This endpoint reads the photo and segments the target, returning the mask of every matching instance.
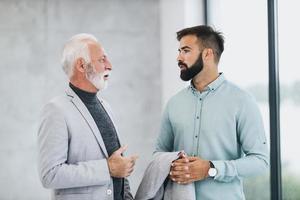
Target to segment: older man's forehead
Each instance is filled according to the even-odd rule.
[[[93,44],[89,44],[89,49],[92,57],[96,57],[99,58],[105,56],[106,56],[106,54],[104,48],[98,43],[91,43]]]

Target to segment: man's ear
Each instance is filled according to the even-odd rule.
[[[86,66],[85,68],[85,62],[83,58],[78,58],[75,62],[75,69],[78,70],[78,71],[84,73],[82,72],[86,72],[85,71]]]
[[[203,51],[202,56],[203,60],[210,60],[214,59],[214,54],[212,49],[210,48],[205,48]]]

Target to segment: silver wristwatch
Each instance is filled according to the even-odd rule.
[[[208,173],[209,177],[214,178],[217,174],[217,170],[214,165],[211,161],[209,161],[210,165],[210,167],[208,171]]]

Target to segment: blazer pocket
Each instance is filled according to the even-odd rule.
[[[82,194],[78,193],[80,194],[69,194],[57,195],[55,199],[58,200],[91,200],[91,194]]]
[[[63,189],[59,189],[55,191],[55,195],[60,196],[58,195],[78,194],[85,194],[89,193],[90,190],[89,187],[79,187],[77,188],[71,188]]]

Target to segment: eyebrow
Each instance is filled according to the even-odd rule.
[[[192,48],[188,46],[184,46],[180,48],[177,50],[179,51],[187,49],[191,49]]]

